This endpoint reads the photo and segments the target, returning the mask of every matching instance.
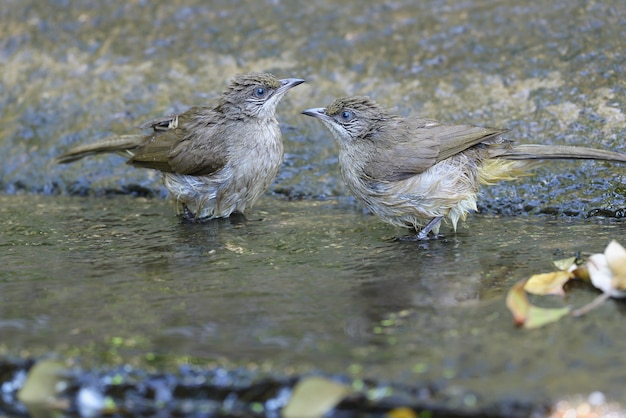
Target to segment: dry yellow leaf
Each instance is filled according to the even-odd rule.
[[[516,326],[520,326],[524,324],[527,318],[530,306],[524,287],[526,280],[519,281],[508,291],[506,299],[506,304],[513,316],[514,322]]]
[[[515,284],[509,291],[507,295],[506,303],[514,318],[514,322],[517,326],[521,326],[526,329],[531,329],[541,327],[552,322],[554,322],[567,315],[570,311],[569,307],[552,309],[548,308],[542,308],[531,305],[528,299],[527,294],[524,288],[526,281],[523,280]]]
[[[573,275],[575,278],[589,282],[590,281],[590,277],[587,265],[579,265],[571,271]]]
[[[534,275],[529,278],[524,286],[524,290],[530,293],[538,295],[547,295],[551,294],[555,295],[564,296],[563,286],[569,279],[573,278],[573,274],[567,271],[561,271]]]

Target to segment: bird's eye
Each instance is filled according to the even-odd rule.
[[[262,87],[259,87],[254,90],[254,94],[257,98],[261,98],[265,97],[266,93],[266,89]]]
[[[342,120],[342,121],[346,122],[350,121],[353,117],[353,113],[349,111],[345,110],[341,112],[340,116]]]

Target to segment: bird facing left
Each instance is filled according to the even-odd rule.
[[[235,76],[229,83],[223,93],[210,105],[193,107],[185,112],[144,123],[140,128],[152,130],[147,135],[135,134],[112,137],[90,144],[75,147],[58,158],[58,163],[69,163],[87,156],[104,153],[117,153],[129,157],[127,163],[133,166],[156,169],[162,173],[163,182],[175,203],[176,213],[184,219],[194,221],[229,217],[232,213],[243,214],[250,209],[275,179],[283,160],[283,147],[280,128],[275,116],[276,107],[287,91],[305,81],[297,78],[279,79],[269,73],[248,73]]]

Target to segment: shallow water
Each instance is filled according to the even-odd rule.
[[[0,338],[5,352],[38,355],[51,352],[77,356],[86,364],[147,364],[157,356],[163,364],[257,364],[268,370],[289,373],[313,370],[411,385],[436,382],[453,392],[455,387],[473,391],[484,402],[518,398],[538,403],[550,398],[601,390],[611,399],[621,399],[625,392],[616,382],[625,378],[622,325],[625,309],[620,301],[612,301],[581,319],[568,318],[539,330],[525,331],[514,327],[504,301],[506,291],[517,281],[533,273],[552,271],[552,260],[603,250],[610,239],[624,236],[624,222],[537,217],[498,217],[474,215],[456,235],[448,229],[444,239],[420,243],[394,242],[387,239],[401,232],[340,202],[290,202],[266,197],[245,223],[179,224],[166,200],[119,197],[111,198],[74,198],[17,196],[1,198],[0,240],[2,269]],[[598,292],[580,282],[569,289],[567,299],[548,298],[548,304],[581,306],[595,298]]]

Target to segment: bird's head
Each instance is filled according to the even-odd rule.
[[[378,129],[381,120],[389,117],[383,108],[368,97],[361,96],[351,97],[339,98],[325,108],[313,108],[302,111],[303,114],[317,118],[326,125],[336,139],[341,143],[348,143],[358,139],[363,139]]]
[[[295,78],[279,79],[273,75],[268,73],[248,73],[235,76],[230,82],[223,94],[222,99],[223,104],[230,108],[247,116],[264,119],[274,117],[276,108],[281,99],[288,90],[304,82],[305,80]]]

